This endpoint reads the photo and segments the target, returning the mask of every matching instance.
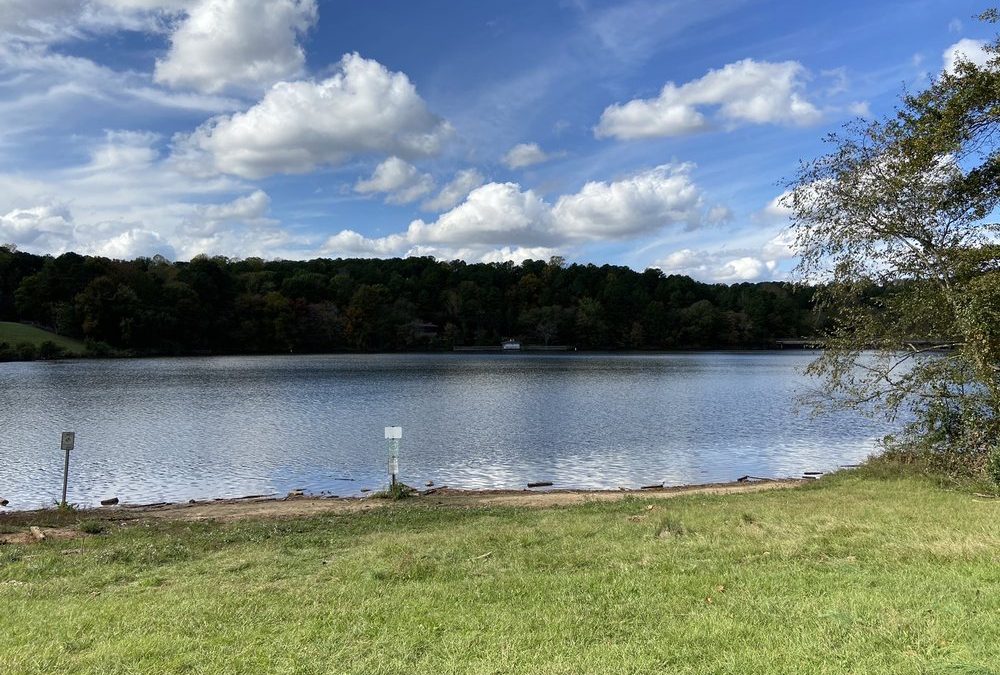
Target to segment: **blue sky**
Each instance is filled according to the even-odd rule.
[[[571,261],[622,264],[726,282],[787,277],[795,262],[784,235],[788,217],[775,202],[800,161],[823,152],[822,137],[853,118],[888,115],[904,87],[918,91],[960,54],[980,61],[991,30],[973,18],[985,5],[957,0],[816,3],[736,0],[334,2],[330,0],[0,0],[0,241],[27,251],[56,254],[69,250],[121,258],[158,254],[181,261],[198,254],[274,258],[433,255],[439,259],[516,260],[562,255]]]

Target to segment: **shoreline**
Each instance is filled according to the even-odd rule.
[[[669,355],[725,353],[810,353],[823,351],[819,348],[743,346],[745,347],[711,348],[637,349],[570,349],[565,350],[543,349],[527,349],[505,351],[499,348],[487,347],[482,348],[398,351],[360,351],[244,353],[165,354],[107,355],[66,355],[51,359],[7,360],[0,361],[0,365],[11,363],[43,363],[93,361],[120,361],[189,359],[279,357],[381,356],[419,355],[453,355],[457,357],[498,354],[539,356],[550,355],[564,356],[595,355],[621,356],[640,355]]]
[[[533,490],[487,489],[460,489],[443,486],[420,491],[398,501],[369,495],[358,497],[327,497],[290,494],[284,497],[266,495],[171,503],[127,504],[82,508],[64,512],[55,507],[30,510],[0,511],[0,524],[27,528],[35,522],[58,520],[93,520],[131,522],[153,519],[184,521],[208,521],[227,522],[248,519],[278,519],[308,517],[326,514],[345,514],[401,505],[411,505],[456,508],[520,507],[529,508],[546,508],[597,502],[617,501],[628,498],[661,499],[697,494],[708,495],[736,494],[797,487],[813,481],[806,478],[775,478],[637,489],[596,490],[578,489]],[[19,543],[24,533],[0,534],[0,544]],[[56,538],[63,538],[59,528],[53,528]]]

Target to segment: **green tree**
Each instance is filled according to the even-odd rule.
[[[791,207],[802,279],[822,283],[816,294],[818,306],[830,319],[825,351],[810,367],[822,379],[821,398],[854,407],[913,417],[903,439],[972,465],[979,465],[997,439],[1000,413],[1000,227],[987,221],[1000,202],[1000,62],[994,41],[991,62],[982,68],[964,60],[953,72],[942,73],[924,92],[904,97],[896,115],[885,120],[849,126],[843,134],[830,136],[833,152],[803,165],[785,201]]]

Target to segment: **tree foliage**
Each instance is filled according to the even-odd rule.
[[[810,309],[812,289],[777,282],[710,285],[651,269],[640,273],[623,266],[566,265],[562,260],[480,264],[437,261],[431,258],[283,261],[197,257],[189,262],[170,263],[162,259],[112,260],[69,253],[57,257],[33,255],[0,246],[0,320],[30,322],[88,342],[93,348],[137,354],[205,354],[433,350],[460,345],[498,345],[503,338],[515,337],[529,343],[572,346],[582,349],[677,349],[766,347],[776,339],[811,335],[816,331]]]
[[[831,319],[824,353],[810,368],[823,382],[823,396],[838,403],[880,411],[912,421],[905,439],[976,465],[996,443],[1000,408],[1000,227],[991,220],[1000,202],[1000,61],[997,42],[990,46],[991,62],[982,68],[963,60],[953,72],[942,73],[925,91],[904,97],[895,115],[885,120],[850,125],[844,133],[831,136],[832,152],[803,165],[785,201],[791,207],[802,278],[820,285],[816,303]]]

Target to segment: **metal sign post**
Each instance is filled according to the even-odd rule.
[[[61,506],[67,508],[67,498],[68,478],[70,455],[70,451],[74,449],[75,445],[75,432],[62,432],[61,437],[61,449],[65,451],[64,472]]]
[[[388,452],[388,471],[391,477],[391,483],[393,491],[395,491],[397,482],[397,475],[399,471],[399,465],[398,461],[400,441],[402,436],[402,427],[385,427],[385,439],[387,440]]]

